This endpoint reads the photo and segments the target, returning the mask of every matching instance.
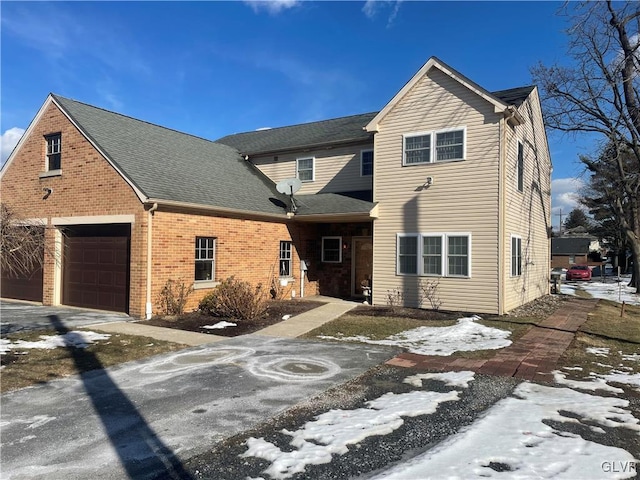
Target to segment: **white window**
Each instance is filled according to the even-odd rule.
[[[511,276],[522,276],[522,238],[514,235],[511,235]]]
[[[471,233],[434,233],[432,234],[397,234],[397,274],[402,275],[440,276],[455,277],[471,277]]]
[[[423,236],[423,250],[422,254],[423,258],[423,273],[426,275],[435,275],[439,276],[442,275],[442,266],[443,262],[442,249],[442,236]]]
[[[369,176],[373,175],[373,166],[374,154],[373,150],[361,150],[361,176]]]
[[[292,245],[292,241],[280,241],[279,266],[279,275],[282,277],[290,277],[291,273],[292,257],[291,258]]]
[[[524,150],[522,142],[518,142],[517,163],[516,169],[517,171],[517,187],[518,191],[522,192],[524,187]]]
[[[45,136],[46,142],[46,171],[61,170],[61,133],[54,134]]]
[[[195,246],[195,281],[213,281],[215,272],[215,251],[216,239],[213,237],[196,237]]]
[[[398,257],[397,268],[399,274],[417,274],[418,244],[418,235],[398,236]]]
[[[466,127],[454,129],[403,135],[404,146],[403,165],[409,165],[460,160],[464,160],[466,155]]]
[[[342,237],[322,237],[322,262],[329,263],[338,263],[342,262]]]
[[[296,162],[296,169],[297,178],[304,182],[309,182],[314,181],[314,157],[310,157],[308,158],[298,158]]]
[[[431,163],[431,133],[421,135],[409,136],[404,136],[404,164],[409,165],[425,163]]]

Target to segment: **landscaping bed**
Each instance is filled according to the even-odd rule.
[[[274,300],[269,302],[267,310],[261,317],[248,321],[240,321],[232,318],[216,317],[204,314],[198,311],[194,311],[177,316],[157,316],[149,320],[139,323],[150,325],[221,336],[232,337],[253,333],[274,324],[281,322],[285,315],[295,316],[321,306],[324,302],[305,300]],[[220,322],[233,323],[237,326],[228,326],[224,328],[205,328],[203,327],[217,325]]]

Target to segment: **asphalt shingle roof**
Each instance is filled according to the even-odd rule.
[[[150,198],[182,202],[269,214],[285,214],[283,208],[274,199],[285,200],[284,196],[276,191],[275,184],[255,167],[244,160],[235,149],[228,146],[159,126],[62,97],[53,94],[54,99],[66,112],[143,194]]]
[[[592,240],[591,238],[577,237],[554,237],[551,239],[552,249],[552,255],[584,255],[589,253],[589,247]]]
[[[492,92],[492,95],[496,97],[506,103],[510,105],[514,105],[518,108],[530,94],[536,86],[524,86],[520,87],[503,90]]]
[[[235,148],[243,154],[251,155],[320,146],[330,144],[372,140],[373,134],[362,130],[379,112],[368,113],[343,117],[321,121],[228,135],[215,141]],[[527,86],[492,92],[495,97],[510,105],[520,106],[535,87],[531,86]]]
[[[272,152],[300,148],[305,148],[330,144],[354,142],[372,140],[374,135],[363,130],[367,123],[374,118],[377,112],[373,112],[326,120],[295,125],[248,132],[230,135],[220,138],[216,142],[228,145],[247,155],[259,153]]]
[[[333,214],[361,213],[365,214],[370,212],[375,205],[375,203],[370,202],[335,193],[321,193],[319,194],[313,194],[295,195],[295,199],[298,209],[296,213],[298,215]]]

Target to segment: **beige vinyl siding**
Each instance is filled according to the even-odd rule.
[[[361,176],[360,167],[360,150],[374,149],[372,143],[362,144],[362,145],[280,154],[275,162],[274,155],[249,158],[260,170],[275,182],[296,176],[296,159],[314,157],[314,182],[303,182],[300,193],[305,194],[368,190],[372,190],[372,176]],[[374,166],[376,161],[374,156]]]
[[[549,292],[550,242],[547,234],[550,223],[550,186],[551,164],[538,97],[537,90],[534,90],[527,100],[519,107],[519,111],[525,119],[525,123],[512,129],[508,128],[505,197],[505,229],[504,248],[508,260],[505,265],[505,312],[517,307]],[[522,237],[522,276],[512,278],[510,257],[511,253],[510,236],[515,235]],[[517,157],[519,140],[524,145],[524,187],[522,192],[517,190]]]
[[[374,201],[379,202],[379,216],[374,225],[374,268],[373,277],[374,303],[383,304],[387,302],[387,292],[397,288],[404,291],[406,305],[417,306],[417,294],[419,281],[439,279],[438,291],[442,309],[498,313],[498,208],[499,194],[498,181],[500,116],[494,113],[494,106],[435,68],[413,86],[412,90],[389,111],[379,124],[379,132],[375,134]],[[471,233],[471,278],[424,277],[396,275],[396,234],[401,233]],[[404,134],[455,128],[466,127],[466,160],[458,161],[402,166]],[[427,176],[433,177],[433,185],[421,190]]]

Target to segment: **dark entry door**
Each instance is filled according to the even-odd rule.
[[[70,227],[65,230],[63,269],[63,303],[67,305],[128,313],[130,248],[130,225],[101,225],[99,226],[88,226]]]

